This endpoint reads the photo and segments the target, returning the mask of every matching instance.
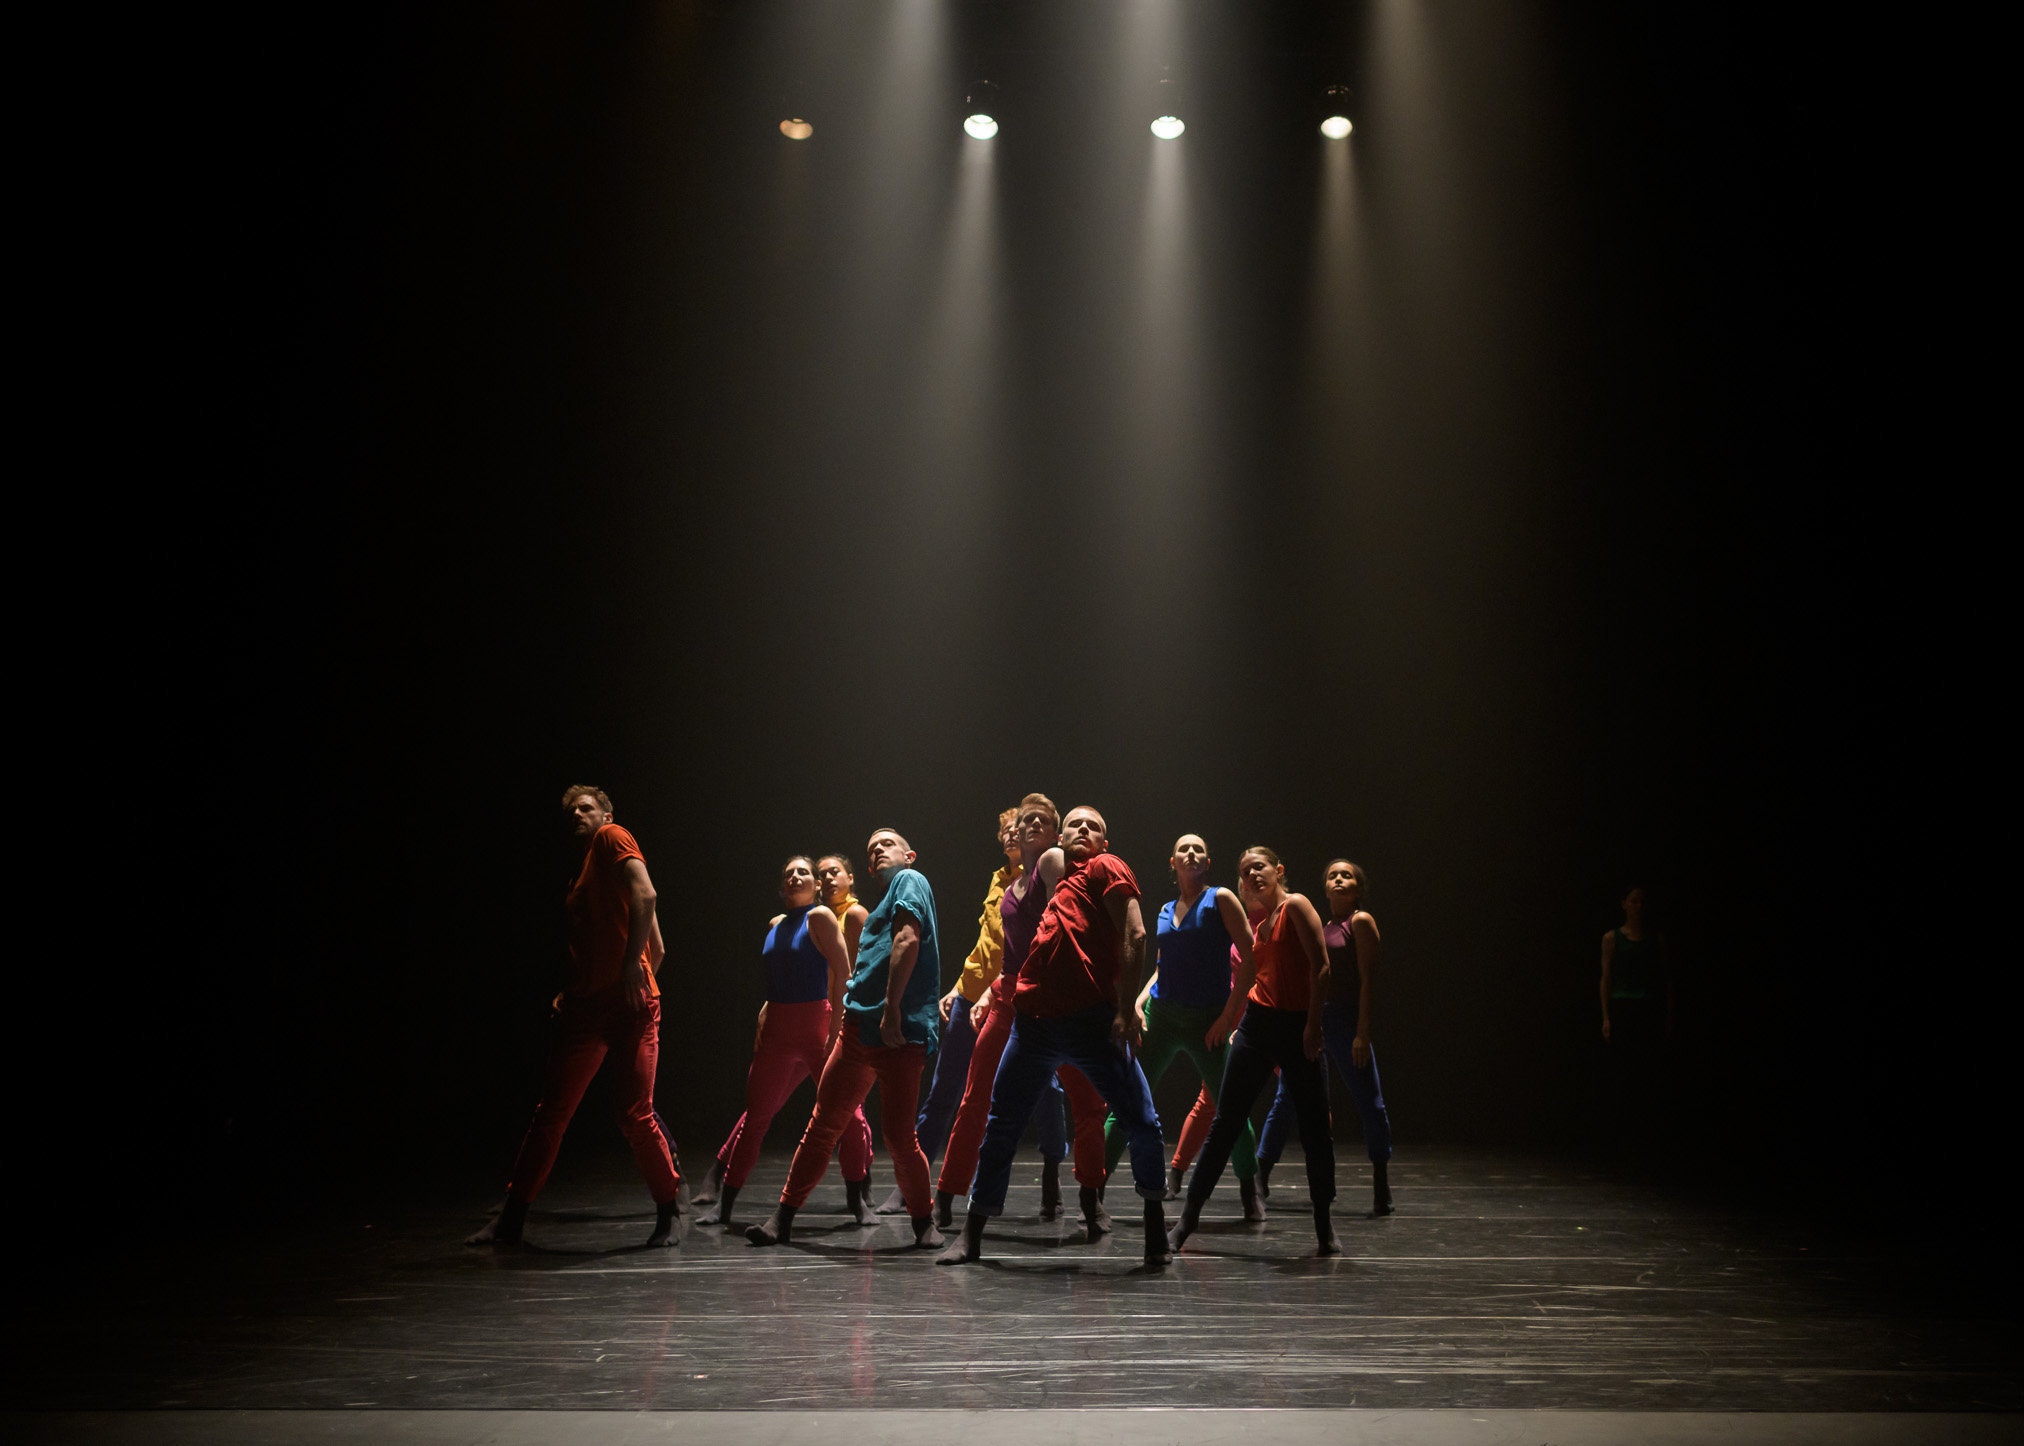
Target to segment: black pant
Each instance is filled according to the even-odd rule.
[[[1326,1085],[1319,1061],[1307,1059],[1302,1045],[1307,1011],[1268,1008],[1251,1001],[1230,1043],[1214,1121],[1187,1192],[1191,1206],[1204,1204],[1222,1172],[1260,1092],[1270,1080],[1273,1068],[1278,1067],[1294,1108],[1306,1164],[1311,1201],[1320,1206],[1330,1203],[1335,1195],[1334,1155]]]

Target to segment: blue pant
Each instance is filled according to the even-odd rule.
[[[1151,1094],[1140,1067],[1110,1038],[1115,1008],[1106,1001],[1074,1014],[1053,1018],[1017,1016],[993,1084],[991,1104],[969,1208],[987,1217],[1002,1214],[1014,1156],[1026,1122],[1062,1063],[1077,1066],[1095,1088],[1126,1133],[1135,1188],[1144,1200],[1164,1199],[1164,1145]]]
[[[1391,1129],[1382,1093],[1374,1046],[1370,1050],[1368,1067],[1357,1069],[1352,1060],[1352,1045],[1359,1017],[1355,1004],[1331,1002],[1323,1006],[1325,1054],[1348,1089],[1360,1117],[1369,1159],[1374,1163],[1387,1163],[1393,1152]],[[1283,1077],[1263,1127],[1256,1152],[1260,1163],[1271,1169],[1281,1155],[1292,1121],[1293,1109]]]
[[[962,1100],[977,1034],[969,1019],[970,1004],[960,999],[943,1029],[932,1082],[917,1118],[916,1133],[923,1152],[931,1163],[942,1155]],[[1042,1159],[1059,1163],[1067,1154],[1065,1095],[1058,1081],[1050,1076],[1048,1092],[1040,1101],[1034,1123]]]

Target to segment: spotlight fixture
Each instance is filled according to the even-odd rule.
[[[1351,96],[1348,87],[1337,85],[1329,87],[1323,92],[1321,106],[1323,116],[1319,126],[1320,133],[1329,140],[1342,140],[1350,136],[1354,127],[1349,115]]]
[[[999,130],[997,115],[999,108],[998,86],[988,80],[979,79],[970,86],[965,96],[963,129],[970,137],[980,140],[988,140],[996,136]]]
[[[1155,137],[1164,140],[1177,139],[1185,132],[1185,124],[1179,116],[1179,87],[1168,70],[1163,69],[1156,91],[1156,118],[1151,122],[1150,129]]]
[[[814,127],[807,120],[797,117],[781,120],[778,129],[782,135],[792,140],[805,140],[812,136]]]

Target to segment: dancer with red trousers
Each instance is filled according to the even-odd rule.
[[[722,1177],[718,1209],[704,1220],[733,1229],[735,1202],[756,1162],[767,1130],[783,1104],[804,1078],[818,1080],[844,1022],[843,995],[848,968],[842,924],[831,908],[816,902],[815,863],[806,856],[796,856],[783,865],[780,894],[787,910],[770,921],[761,956],[766,970],[766,1001],[762,1006],[748,1078],[746,1108],[720,1151]],[[870,1128],[861,1106],[841,1136],[840,1153],[850,1211],[862,1222],[871,1155]]]
[[[513,1165],[503,1207],[495,1222],[470,1237],[469,1243],[509,1247],[521,1243],[526,1215],[550,1173],[563,1137],[589,1083],[608,1058],[614,1067],[619,1123],[656,1206],[656,1223],[645,1244],[655,1247],[675,1244],[680,1179],[654,1109],[661,1000],[654,972],[662,952],[655,893],[640,847],[630,832],[613,822],[610,796],[592,785],[575,785],[566,790],[561,803],[584,850],[580,871],[566,898],[570,927],[570,970],[557,1012],[555,1041],[541,1097]]]
[[[868,842],[869,867],[883,882],[886,893],[865,921],[852,974],[844,991],[845,1019],[822,1073],[815,1109],[794,1156],[779,1204],[764,1225],[748,1228],[747,1239],[757,1247],[790,1243],[795,1215],[828,1168],[827,1161],[875,1082],[881,1089],[883,1133],[919,1246],[941,1244],[933,1220],[927,1163],[914,1133],[919,1081],[927,1052],[936,1040],[941,961],[933,892],[926,877],[911,866],[917,855],[896,829],[880,828]]]

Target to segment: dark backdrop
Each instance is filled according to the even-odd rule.
[[[1156,905],[1173,836],[1204,832],[1227,882],[1243,845],[1271,843],[1305,890],[1335,852],[1364,862],[1387,945],[1379,1042],[1399,1139],[1594,1145],[1596,944],[1630,882],[1648,885],[1681,964],[1680,1147],[1791,1180],[1828,1178],[1920,1112],[1870,1073],[1888,1034],[1933,1002],[1892,982],[1889,944],[1848,884],[1892,837],[1861,762],[1891,725],[1864,654],[1862,598],[1886,539],[1879,506],[1833,480],[1857,453],[1832,197],[1847,144],[1818,108],[1826,53],[1803,17],[1734,19],[1685,5],[1444,15],[1402,35],[1395,11],[1184,6],[1167,41],[1191,107],[1180,181],[1163,194],[1140,113],[1157,57],[1069,5],[958,7],[926,56],[875,5],[816,24],[793,7],[723,4],[602,13],[413,7],[278,33],[164,121],[191,144],[191,325],[220,345],[220,367],[164,381],[217,465],[161,519],[216,564],[176,574],[136,625],[166,707],[126,810],[167,965],[136,980],[124,1098],[146,1100],[130,1140],[192,1199],[406,1181],[436,1166],[496,1178],[530,1104],[562,948],[560,897],[574,864],[555,812],[565,782],[603,785],[649,856],[670,945],[660,1103],[694,1165],[738,1109],[774,868],[789,851],[848,849],[888,822],[916,843],[958,954],[991,867],[993,815],[1029,788],[1100,806]],[[965,192],[960,88],[983,69],[1007,90],[989,184]],[[1338,77],[1357,87],[1353,190],[1330,192],[1308,100]],[[1919,1039],[1896,1057],[1943,1082],[1942,1048]],[[791,110],[819,127],[798,149],[772,129]]]

